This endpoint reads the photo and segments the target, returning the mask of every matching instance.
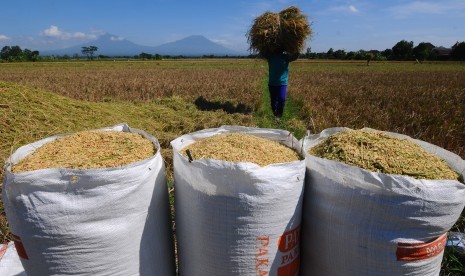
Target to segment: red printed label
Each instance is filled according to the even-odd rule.
[[[20,237],[13,234],[12,235],[12,236],[16,249],[18,256],[24,259],[28,259],[28,256],[22,242]]]
[[[0,260],[1,260],[6,251],[8,247],[8,243],[5,243],[5,245],[4,243],[0,249]]]
[[[300,265],[300,226],[296,227],[296,228],[284,233],[279,239],[278,244],[279,251],[282,253],[280,263],[277,274],[279,276],[294,276],[298,274]]]
[[[269,236],[264,236],[262,237],[257,237],[256,240],[256,244],[258,249],[256,254],[255,257],[255,261],[256,275],[259,276],[266,276],[268,275],[269,267],[269,259],[268,257],[270,241]]]
[[[447,241],[447,232],[441,236],[424,243],[398,243],[396,254],[398,261],[414,261],[426,259],[431,258],[440,254],[444,249],[446,245]]]
[[[300,244],[300,226],[298,226],[298,227],[294,229],[284,233],[279,239],[278,244],[279,242],[279,250],[282,252],[286,252],[290,250],[295,248],[296,246]]]
[[[278,269],[278,271],[277,275],[280,276],[294,276],[298,273],[300,265],[300,248],[301,247],[297,246],[295,248],[284,255],[282,256],[281,261],[281,265]]]

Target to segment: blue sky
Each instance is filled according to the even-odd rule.
[[[156,46],[192,35],[202,35],[211,40],[231,49],[246,52],[248,48],[247,40],[245,34],[250,27],[254,18],[268,11],[277,12],[291,5],[299,7],[312,24],[313,36],[307,43],[307,47],[311,47],[312,51],[325,52],[330,48],[350,51],[392,48],[399,40],[413,41],[415,46],[421,42],[430,42],[437,46],[451,47],[456,41],[465,41],[465,0],[423,1],[397,0],[386,1],[348,0],[265,1],[247,0],[225,1],[215,1],[199,0],[194,1],[144,0],[30,0],[12,1],[2,0],[0,6],[0,47],[17,45],[32,50],[47,50],[63,48],[87,42],[102,34],[107,33],[114,35],[116,39],[126,39],[141,45]]]

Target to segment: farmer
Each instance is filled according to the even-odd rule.
[[[265,57],[268,63],[269,69],[269,79],[268,84],[271,102],[271,107],[275,118],[279,119],[282,117],[285,103],[286,99],[288,80],[289,63],[297,59],[299,54],[290,55],[283,52],[267,55]]]

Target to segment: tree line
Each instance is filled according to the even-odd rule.
[[[5,46],[1,49],[0,54],[0,59],[3,61],[13,62],[24,61],[37,61],[39,58],[39,51],[32,51],[28,49],[26,49],[22,50],[19,46]]]
[[[311,48],[307,48],[307,52],[302,56],[311,59],[327,59],[350,60],[376,60],[381,61],[385,60],[402,61],[416,60],[420,62],[427,60],[452,60],[465,61],[465,42],[456,42],[451,48],[437,47],[431,43],[427,42],[422,42],[415,46],[413,41],[401,40],[392,47],[382,51],[374,50],[367,51],[363,50],[346,52],[345,50],[335,50],[331,48],[326,52],[315,53],[311,51]]]
[[[450,60],[465,61],[465,42],[457,42],[451,48],[437,47],[431,43],[427,42],[422,42],[415,46],[413,41],[401,40],[392,47],[382,51],[374,50],[345,51],[341,49],[337,50],[331,48],[326,52],[313,53],[309,47],[305,53],[300,55],[300,58],[315,59],[359,60],[366,60],[369,62],[372,60],[383,61],[387,60],[398,61],[403,61],[416,60],[420,62],[427,60],[435,61],[436,60]],[[32,51],[28,49],[23,50],[18,46],[4,46],[0,52],[0,58],[2,62],[39,61],[48,61],[59,60],[80,59],[79,54],[75,54],[71,57],[67,55],[59,56],[43,57],[39,55],[39,51]],[[186,56],[164,56],[156,54],[141,53],[130,58],[145,60],[151,60],[193,58]],[[94,54],[98,51],[98,47],[93,46],[82,47],[82,54],[90,60],[94,60]],[[256,55],[240,56],[225,56],[205,55],[199,58],[253,58],[257,57]],[[98,59],[112,59],[113,57],[98,55]]]

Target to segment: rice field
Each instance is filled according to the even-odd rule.
[[[302,105],[300,118],[311,132],[318,132],[325,128],[339,126],[354,128],[368,127],[405,134],[441,146],[465,158],[465,123],[463,119],[465,115],[465,67],[458,63],[433,63],[420,65],[412,63],[373,63],[366,67],[365,63],[347,62],[316,62],[299,60],[291,64],[289,94],[292,99]],[[260,60],[191,60],[187,61],[115,62],[15,63],[11,64],[0,63],[0,80],[21,84],[46,90],[72,99],[94,102],[147,102],[167,98],[178,97],[192,103],[201,96],[204,100],[203,104],[216,103],[235,106],[242,104],[248,110],[256,110],[260,107],[261,95],[267,76],[267,64]]]
[[[304,105],[302,114],[308,129],[315,133],[329,127],[338,126],[350,127],[354,129],[366,127],[405,134],[437,145],[447,149],[465,158],[465,126],[465,117],[465,88],[462,84],[465,80],[465,67],[461,64],[443,64],[437,63],[418,65],[411,63],[378,63],[368,66],[363,64],[349,63],[317,64],[298,62],[294,66],[290,81],[290,93]]]
[[[210,61],[194,60],[190,61],[110,62],[26,63],[0,64],[0,80],[12,82],[46,90],[67,97],[79,100],[96,102],[101,101],[111,101],[146,102],[155,99],[175,97],[180,97],[192,102],[201,95],[209,101],[230,101],[233,105],[242,102],[251,105],[258,104],[260,97],[260,82],[265,76],[264,64],[258,61]]]
[[[301,134],[308,130],[314,134],[326,128],[340,126],[356,129],[364,127],[400,133],[438,145],[465,158],[465,67],[463,63],[427,63],[421,64],[394,62],[390,63],[372,62],[367,67],[365,62],[331,62],[299,60],[291,64],[288,95],[289,99],[286,110],[297,110],[294,116],[280,123],[263,124],[259,110],[269,103],[261,96],[267,93],[267,64],[263,60],[244,60],[108,61],[102,62],[8,63],[0,63],[0,165],[4,166],[4,160],[19,146],[53,135],[110,126],[122,122],[127,122],[132,126],[150,133],[159,139],[169,174],[171,159],[169,141],[185,133],[226,124],[234,124],[251,126],[301,129]],[[465,229],[463,215],[454,229]],[[0,225],[5,223],[4,214],[0,214]]]

